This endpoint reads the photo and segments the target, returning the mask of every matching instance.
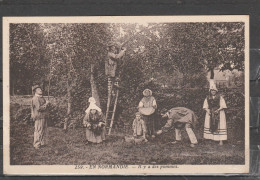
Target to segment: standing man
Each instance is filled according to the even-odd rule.
[[[36,85],[32,87],[32,88],[34,95],[31,102],[31,116],[34,122],[35,122],[34,139],[33,145],[35,149],[39,149],[41,147],[45,145],[44,139],[45,139],[47,128],[47,122],[45,118],[46,114],[46,108],[48,107],[49,103],[49,101],[46,101],[43,96],[41,87],[38,85]]]
[[[190,146],[193,147],[198,143],[197,139],[193,131],[197,123],[197,117],[194,112],[187,108],[183,107],[177,107],[169,110],[167,113],[162,116],[162,118],[166,118],[168,119],[167,122],[161,130],[157,131],[157,135],[159,135],[170,130],[173,126],[175,129],[175,135],[176,141],[173,141],[172,144],[175,144],[181,141],[181,129],[185,129],[187,133],[191,143]]]
[[[115,44],[117,43],[110,42],[108,45],[108,57],[106,61],[105,62],[105,73],[108,77],[108,92],[111,92],[113,83],[116,75],[116,71],[119,59],[123,57],[125,53],[126,49],[126,48],[123,47],[118,53],[118,45]]]

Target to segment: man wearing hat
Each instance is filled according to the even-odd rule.
[[[44,139],[46,135],[47,127],[47,122],[45,118],[46,114],[46,108],[48,107],[49,103],[49,101],[46,101],[43,96],[41,87],[38,85],[36,85],[32,87],[32,90],[34,94],[34,97],[32,98],[31,105],[31,116],[34,122],[35,122],[34,139],[33,146],[37,149],[45,145]]]
[[[123,47],[118,54],[118,45],[116,43],[110,42],[108,45],[108,57],[106,61],[105,62],[105,73],[108,77],[108,91],[110,92],[112,88],[112,83],[116,75],[116,71],[118,62],[118,60],[124,56],[126,50],[127,49]]]

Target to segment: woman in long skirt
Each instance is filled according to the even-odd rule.
[[[95,143],[100,143],[105,140],[105,128],[104,117],[101,110],[95,103],[94,97],[93,99],[92,97],[89,99],[90,105],[86,111],[86,114],[83,120],[83,124],[85,128],[86,126],[86,134],[87,144],[88,142]]]
[[[157,104],[155,99],[152,95],[152,91],[149,89],[145,89],[143,92],[143,96],[144,96],[139,103],[138,107],[140,112],[141,107],[142,108],[153,108],[154,110],[151,114],[147,115],[142,114],[147,127],[147,135],[152,137],[153,139],[155,136],[155,121],[154,117],[155,113],[154,112],[157,108]]]
[[[224,109],[226,109],[227,108],[226,103],[224,99],[221,95],[218,94],[218,91],[214,83],[210,85],[210,93],[208,97],[204,100],[203,109],[206,111],[204,129],[204,138],[206,139],[210,139],[215,141],[219,141],[219,145],[223,145],[223,141],[228,139],[227,138],[227,130],[226,117]]]

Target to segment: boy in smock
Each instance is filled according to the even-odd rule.
[[[138,140],[147,142],[148,140],[146,138],[147,129],[146,126],[145,121],[143,120],[140,112],[137,112],[136,115],[135,119],[134,119],[132,127],[133,129],[133,133],[134,139],[138,141]]]

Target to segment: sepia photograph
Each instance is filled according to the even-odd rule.
[[[3,53],[4,141],[4,174],[19,175],[161,175],[249,173],[249,16],[146,16],[68,17],[3,17]]]

